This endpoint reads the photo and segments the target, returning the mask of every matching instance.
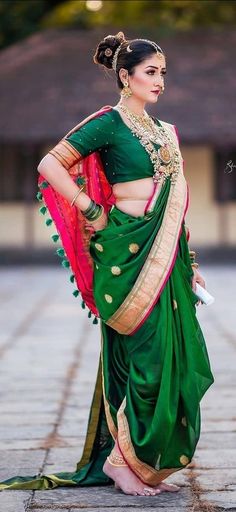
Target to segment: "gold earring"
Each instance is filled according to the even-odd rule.
[[[132,92],[130,88],[129,87],[128,82],[124,82],[123,86],[124,86],[121,92],[121,96],[124,98],[129,98],[132,94]]]
[[[162,95],[165,89],[164,85],[163,87],[161,87],[160,95],[161,93]]]

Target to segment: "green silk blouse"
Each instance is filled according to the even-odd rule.
[[[148,154],[140,142],[137,136],[134,136],[131,130],[125,123],[119,113],[115,108],[95,118],[90,120],[77,131],[70,135],[65,139],[84,157],[95,151],[99,152],[106,176],[110,184],[135,180],[150,177],[154,175],[153,165]],[[154,118],[154,121],[161,127],[160,122]],[[158,143],[154,145],[157,150],[160,146]]]

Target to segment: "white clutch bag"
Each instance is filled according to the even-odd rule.
[[[206,305],[211,305],[215,300],[215,298],[204,288],[198,283],[196,283],[196,291],[194,291],[194,292],[202,302]]]

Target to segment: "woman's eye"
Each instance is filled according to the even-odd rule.
[[[151,70],[146,73],[149,74],[153,75],[155,72],[154,70]],[[166,73],[166,71],[163,71],[162,73],[161,71],[161,75],[165,75]]]

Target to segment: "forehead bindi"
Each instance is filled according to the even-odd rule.
[[[161,70],[166,69],[166,62],[164,56],[160,56],[160,54],[153,56],[150,58],[145,60],[145,62],[143,62],[143,68],[144,70],[149,69]]]

